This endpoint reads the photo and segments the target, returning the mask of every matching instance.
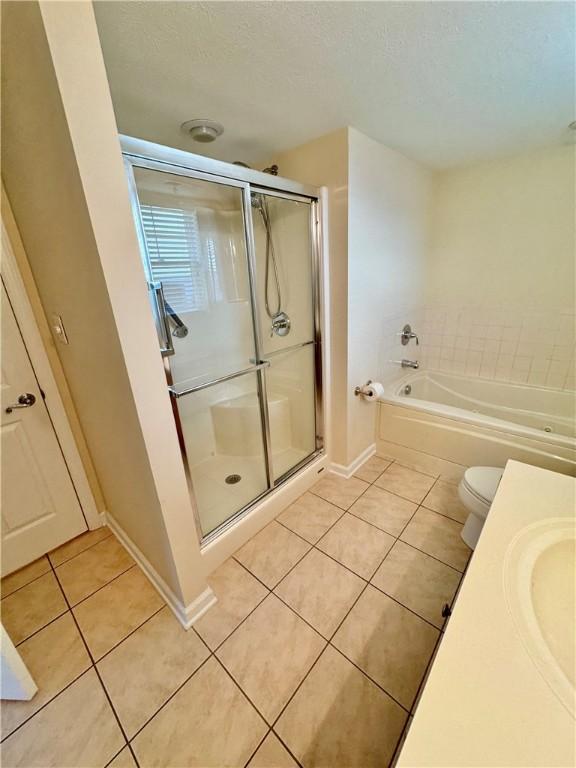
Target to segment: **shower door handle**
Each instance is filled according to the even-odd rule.
[[[157,314],[163,337],[162,342],[161,351],[162,357],[173,355],[175,352],[172,340],[168,318],[166,310],[166,301],[164,295],[162,282],[150,283],[150,288],[154,291],[155,301],[157,309]]]

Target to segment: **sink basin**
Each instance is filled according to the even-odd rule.
[[[529,526],[520,531],[509,546],[504,563],[504,586],[507,604],[523,644],[536,667],[553,692],[576,720],[576,692],[575,688],[576,642],[575,590],[576,556],[576,522],[568,518],[552,518]]]

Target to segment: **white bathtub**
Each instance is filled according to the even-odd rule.
[[[410,374],[387,388],[379,404],[378,433],[379,441],[437,457],[461,465],[483,464],[501,466],[510,458],[568,474],[576,474],[576,393],[478,379],[431,371]]]

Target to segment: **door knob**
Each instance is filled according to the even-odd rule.
[[[17,403],[7,407],[5,410],[6,413],[11,413],[14,409],[25,408],[30,407],[36,403],[36,398],[34,394],[30,393],[25,393],[20,395]]]

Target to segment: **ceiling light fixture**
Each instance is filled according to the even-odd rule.
[[[181,130],[185,133],[191,136],[193,140],[203,143],[207,143],[212,142],[222,134],[224,129],[221,124],[209,119],[194,119],[184,122],[181,126]]]

